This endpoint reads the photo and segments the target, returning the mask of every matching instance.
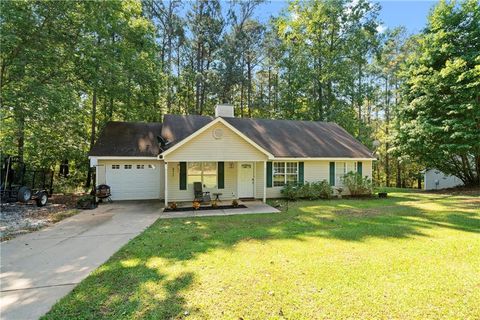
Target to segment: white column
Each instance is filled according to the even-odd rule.
[[[263,173],[264,171],[263,180],[263,202],[266,203],[266,193],[267,175],[267,168],[266,161],[264,161],[263,164]]]
[[[164,187],[165,188],[164,195],[165,207],[168,207],[168,164],[169,163],[165,162],[164,169],[164,178],[165,182]]]

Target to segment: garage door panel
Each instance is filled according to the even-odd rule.
[[[132,162],[116,162],[115,164],[120,165],[118,169],[113,169],[111,164],[107,165],[106,176],[106,182],[111,187],[112,197],[113,200],[130,200],[153,199],[160,199],[160,177],[161,167],[158,162],[154,163],[148,163],[142,162],[144,169],[137,169],[136,163]],[[133,166],[131,169],[125,169],[125,164]],[[151,168],[147,165],[152,164]]]

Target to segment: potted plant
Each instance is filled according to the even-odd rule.
[[[177,209],[177,203],[175,202],[171,202],[169,206],[170,209],[173,210]]]
[[[198,201],[193,201],[193,205],[192,205],[194,210],[198,210],[200,207],[200,202]]]
[[[337,188],[338,196],[339,199],[343,198],[342,197],[343,188],[339,187],[341,188]]]
[[[232,206],[235,208],[236,208],[240,205],[239,204],[238,200],[234,199],[232,202]]]
[[[388,194],[387,192],[381,191],[383,192],[378,192],[379,199],[380,198],[387,198]]]

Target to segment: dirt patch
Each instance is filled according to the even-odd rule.
[[[385,214],[389,209],[393,208],[397,208],[397,206],[381,206],[383,207],[367,208],[354,208],[335,210],[334,213],[338,215],[363,216],[372,216]]]
[[[20,203],[5,203],[0,205],[0,241],[8,240],[20,234],[26,233],[38,230],[44,227],[57,222],[78,212],[75,208],[76,203],[81,194],[66,195],[60,194],[56,194],[49,198],[49,203],[43,207],[37,207],[33,201],[26,204]]]
[[[432,190],[422,191],[425,193],[444,194],[453,195],[480,196],[480,187],[465,187],[461,186],[463,187],[458,187],[445,189],[437,190]]]

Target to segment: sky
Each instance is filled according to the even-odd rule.
[[[393,1],[385,0],[383,1],[378,1],[382,8],[380,12],[380,19],[382,22],[384,27],[393,28],[399,26],[405,26],[408,33],[418,33],[425,27],[430,10],[437,2],[428,0],[420,1],[405,0],[401,1]],[[282,0],[270,0],[260,6],[257,10],[259,18],[267,20],[271,16],[276,16],[287,6],[287,2]]]

